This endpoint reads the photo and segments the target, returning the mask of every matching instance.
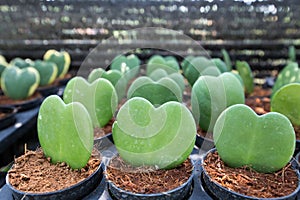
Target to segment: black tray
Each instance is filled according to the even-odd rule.
[[[16,116],[17,110],[15,107],[9,106],[0,106],[0,112],[2,113],[6,113],[6,116],[4,118],[0,119],[0,130],[1,130],[15,123],[16,119],[15,114]]]

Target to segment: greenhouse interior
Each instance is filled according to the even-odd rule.
[[[28,199],[139,200],[254,199],[300,199],[300,61],[300,1],[294,0],[77,0],[21,0],[9,1],[0,1],[0,199]]]

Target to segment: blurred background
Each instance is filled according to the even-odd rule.
[[[216,0],[165,0],[161,1],[153,0],[52,0],[45,1],[29,0],[17,0],[11,1],[0,1],[0,53],[9,60],[15,57],[37,59],[41,58],[47,49],[67,50],[70,54],[72,59],[71,69],[78,69],[84,59],[93,48],[103,41],[113,37],[120,44],[110,43],[103,43],[100,54],[113,57],[116,53],[116,45],[121,45],[125,42],[143,43],[143,41],[137,41],[133,35],[127,32],[133,29],[148,27],[160,27],[174,30],[186,35],[199,42],[208,52],[211,57],[222,57],[220,50],[224,48],[227,50],[232,60],[246,60],[253,70],[277,70],[282,68],[286,63],[289,47],[293,45],[296,49],[296,55],[299,55],[300,43],[300,0],[276,0],[272,1],[262,0],[228,0],[224,1]],[[167,32],[159,33],[163,39],[153,38],[148,38],[152,44],[174,42],[178,45],[188,45],[181,41],[177,41]],[[136,54],[143,59],[147,58],[158,50],[148,49],[136,49]],[[184,48],[180,55],[197,55],[197,50]]]

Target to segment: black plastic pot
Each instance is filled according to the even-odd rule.
[[[296,145],[294,153],[294,156],[300,152],[300,140],[296,140]]]
[[[15,116],[17,112],[17,109],[15,107],[9,106],[0,106],[0,111],[1,113],[5,113],[6,115],[6,116],[0,119],[0,130],[1,130],[15,123],[16,122],[16,118]]]
[[[18,109],[16,110],[19,112],[31,109],[35,107],[40,105],[43,99],[43,96],[42,95],[38,95],[40,96],[33,99],[27,100],[20,102],[12,104],[6,105],[3,106],[12,106]]]
[[[113,182],[107,180],[108,184],[108,189],[112,197],[116,199],[129,200],[171,200],[186,199],[190,196],[191,188],[192,190],[193,174],[195,173],[192,173],[188,180],[185,183],[178,187],[172,190],[167,191],[162,193],[148,194],[133,193],[128,191],[126,191],[116,186]]]
[[[207,151],[208,151],[213,148],[214,148],[214,142],[213,140],[202,136],[197,134],[196,137],[195,145],[200,149],[206,152]]]
[[[203,172],[202,173],[204,183],[209,191],[215,198],[225,200],[243,200],[248,199],[253,200],[258,198],[253,197],[241,194],[230,190],[211,180],[209,176],[205,170],[205,168],[202,168]],[[300,181],[298,181],[298,186],[296,190],[292,193],[287,196],[282,197],[278,198],[263,198],[267,200],[269,200],[267,199],[278,200],[293,200],[297,199],[297,195],[300,189]],[[295,170],[299,168],[299,163],[294,159],[292,159],[291,162],[292,166]],[[206,159],[206,157],[209,153],[214,152],[217,150],[214,148],[207,152],[205,156],[203,157],[202,161]],[[296,170],[298,176],[298,180],[300,180],[300,174],[298,170]]]
[[[68,188],[52,192],[44,193],[27,193],[16,189],[10,184],[8,178],[8,174],[6,177],[6,184],[11,192],[13,196],[14,200],[53,200],[69,200],[82,199],[86,196],[90,194],[98,185],[103,177],[103,173],[102,162],[94,173],[84,180]]]
[[[50,95],[57,94],[59,90],[59,87],[55,85],[49,85],[51,86],[46,86],[37,88],[37,92],[38,92],[44,97],[46,97]]]

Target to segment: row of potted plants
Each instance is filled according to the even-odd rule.
[[[39,157],[36,166],[48,161],[57,167],[81,174],[91,169],[90,165],[94,166],[90,174],[99,184],[103,168],[111,195],[118,199],[183,199],[190,195],[194,171],[194,162],[187,158],[194,149],[197,136],[197,127],[210,136],[216,149],[209,151],[202,160],[202,172],[196,179],[203,179],[207,192],[220,199],[245,198],[295,198],[299,190],[299,173],[294,167],[297,163],[289,164],[295,150],[295,132],[288,115],[276,109],[276,99],[286,102],[279,92],[287,86],[282,87],[271,97],[272,112],[259,116],[249,107],[245,105],[245,93],[251,94],[254,86],[251,69],[245,61],[236,62],[237,73],[232,73],[232,63],[223,49],[225,63],[220,59],[210,59],[203,57],[187,57],[181,64],[182,72],[176,57],[164,57],[157,55],[150,58],[146,65],[145,73],[137,77],[140,67],[140,62],[136,56],[120,56],[113,60],[110,71],[96,69],[91,72],[87,81],[82,77],[74,77],[67,83],[62,99],[54,95],[47,97],[42,103],[38,117],[38,135],[41,146],[41,157],[35,152],[28,151],[20,161],[28,160],[35,156]],[[23,165],[17,158],[15,164],[8,174],[7,183],[16,198],[50,198],[53,194],[55,198],[81,198],[94,188],[83,188],[78,197],[75,191],[68,194],[67,189],[57,188],[49,189],[52,184],[46,183],[42,188],[48,190],[36,191],[32,188],[21,191],[31,179],[27,171],[19,170]],[[113,117],[112,134],[113,141],[118,153],[104,163],[100,155],[92,157],[95,129],[104,127]],[[250,180],[258,179],[266,174],[281,177],[275,185],[280,185],[280,193],[279,188],[253,193],[248,191],[259,191]],[[237,190],[241,179],[252,187],[242,190]],[[251,177],[242,175],[240,169],[248,170],[259,177]],[[69,188],[84,187],[80,185],[91,181],[83,181]],[[192,99],[190,103],[185,102],[184,94]],[[171,188],[163,183],[171,179]],[[166,178],[163,182],[155,183],[162,177]],[[40,171],[36,180],[44,176]],[[292,88],[287,94],[294,94]],[[231,194],[223,194],[223,189]],[[227,169],[231,174],[224,174]],[[65,191],[68,196],[61,196]],[[188,86],[191,91],[186,93]],[[274,184],[265,188],[272,188]]]

